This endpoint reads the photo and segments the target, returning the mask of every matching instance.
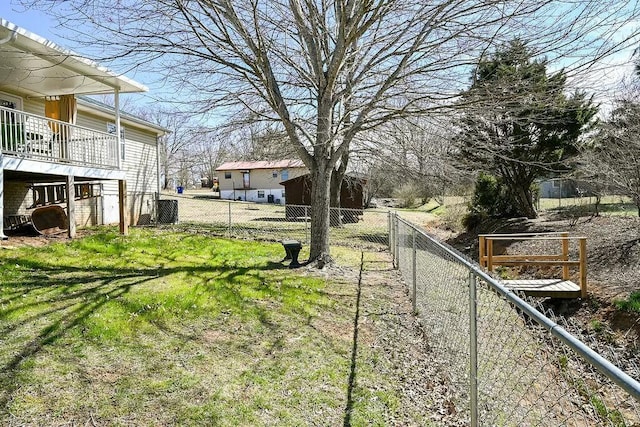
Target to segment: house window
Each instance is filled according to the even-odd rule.
[[[558,188],[562,185],[561,184],[560,180],[554,180],[550,181],[552,182],[552,187],[554,188]]]
[[[279,177],[278,176],[278,172],[277,171],[273,171],[272,173],[272,177],[275,178]]]
[[[245,171],[242,173],[243,179],[243,188],[245,189],[249,189],[250,187],[250,175],[249,171]]]
[[[121,126],[120,129],[120,147],[121,159],[125,161],[125,131],[123,126]],[[115,134],[116,132],[116,124],[114,123],[107,123],[107,132],[110,134]]]
[[[257,193],[257,197],[260,198],[264,198],[265,196],[265,192],[261,190],[260,189]]]
[[[224,177],[226,179],[231,179],[232,174],[229,170],[229,172],[225,172]]]
[[[285,192],[283,189],[281,196],[283,198],[287,197],[285,196]]]
[[[281,180],[284,181],[288,180],[288,169],[287,171],[286,169],[281,171]]]

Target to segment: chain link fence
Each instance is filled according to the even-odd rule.
[[[443,369],[454,395],[452,411],[456,411],[472,425],[495,426],[640,426],[640,385],[632,378],[640,378],[638,354],[622,354],[608,343],[598,341],[579,326],[557,316],[539,300],[519,297],[454,250],[439,242],[414,225],[385,210],[364,210],[332,209],[331,244],[375,251],[391,250],[395,264],[408,286],[408,293],[434,354],[434,360],[447,361]],[[308,245],[310,239],[309,207],[251,203],[212,199],[205,197],[164,197],[158,202],[157,223],[225,237],[279,241],[283,239],[296,239]]]
[[[407,282],[414,309],[422,323],[437,358],[447,362],[446,371],[455,394],[455,409],[466,417],[472,425],[495,426],[640,426],[640,385],[632,378],[640,378],[638,355],[621,355],[609,344],[596,341],[579,327],[555,315],[538,300],[521,298],[479,269],[477,265],[434,239],[412,224],[391,213],[389,221],[391,249],[395,264]]]
[[[164,196],[158,201],[157,224],[162,225],[178,225],[182,228],[195,229],[224,237],[276,241],[295,239],[307,245],[310,241],[310,206],[282,205],[270,203],[255,203],[214,199],[205,195],[187,196]],[[330,241],[332,245],[356,247],[368,250],[382,251],[388,249],[388,211],[382,210],[331,208],[331,216]]]

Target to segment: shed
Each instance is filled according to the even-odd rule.
[[[309,216],[309,210],[304,208],[311,205],[311,197],[312,181],[310,173],[305,175],[299,176],[279,183],[285,187],[286,201],[285,205],[286,218],[289,219],[300,217]],[[341,187],[340,200],[340,208],[346,209],[345,216],[345,222],[358,222],[358,216],[363,215],[364,202],[364,188],[366,183],[365,179],[347,175],[343,179]]]
[[[540,194],[540,198],[567,198],[576,197],[579,193],[577,184],[574,180],[561,178],[554,178],[539,182]]]

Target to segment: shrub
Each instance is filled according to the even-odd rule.
[[[492,175],[481,172],[476,180],[473,197],[469,208],[469,212],[463,219],[463,224],[467,230],[471,230],[487,219],[492,218],[508,218],[518,216],[514,207],[513,198],[509,192],[508,187],[498,178]]]
[[[394,197],[400,200],[400,207],[405,208],[409,208],[415,206],[415,201],[419,196],[419,189],[414,185],[410,183],[404,183],[394,191]]]
[[[618,309],[627,311],[640,313],[640,291],[633,291],[627,300],[621,300],[615,301],[615,305]]]

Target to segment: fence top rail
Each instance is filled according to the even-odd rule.
[[[478,264],[470,261],[454,249],[440,242],[418,227],[394,213],[395,218],[409,227],[415,230],[469,269],[474,276],[484,281],[512,304],[521,310],[578,354],[585,360],[622,388],[638,401],[640,401],[640,383],[634,379],[572,335],[561,326],[544,315],[481,269]]]
[[[499,237],[522,236],[537,236],[558,235],[564,235],[569,233],[567,232],[534,232],[528,233],[524,232],[522,233],[487,233],[477,235],[480,237]]]
[[[513,235],[512,237],[508,237],[504,236],[495,237],[492,235],[480,235],[487,240],[543,240],[541,241],[548,240],[579,240],[586,239],[586,236],[547,236],[549,237],[538,236],[530,237]]]

